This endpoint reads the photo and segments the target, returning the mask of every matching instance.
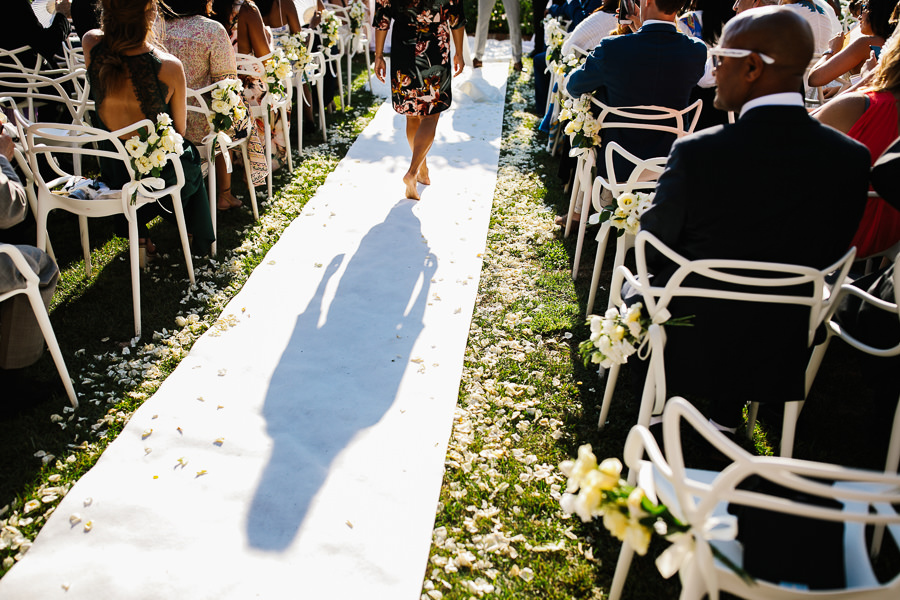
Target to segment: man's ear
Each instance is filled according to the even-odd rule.
[[[765,64],[761,57],[756,53],[751,53],[745,62],[746,76],[748,82],[755,81],[761,77],[764,70]]]

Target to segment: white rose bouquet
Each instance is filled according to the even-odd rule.
[[[546,59],[548,64],[561,62],[562,56],[562,48],[567,32],[557,19],[553,18],[549,18],[545,23],[545,38],[547,46]]]
[[[591,111],[591,94],[585,94],[576,99],[570,98],[566,99],[558,117],[560,124],[565,123],[563,131],[570,136],[572,148],[588,148],[601,144],[599,133],[601,126],[600,120],[596,119]]]
[[[366,8],[362,1],[356,0],[351,4],[348,12],[350,20],[350,30],[353,35],[359,35],[366,21]]]
[[[284,52],[280,47],[264,62],[266,77],[269,92],[283,97],[286,93],[285,80],[291,75],[291,65]]]
[[[298,71],[303,71],[310,60],[310,55],[307,44],[307,40],[308,32],[304,31],[279,37],[277,42],[284,53],[286,59],[290,61]]]
[[[149,132],[144,128],[140,129],[137,134],[128,139],[124,145],[130,159],[131,165],[137,175],[137,180],[154,189],[162,189],[166,184],[160,177],[164,167],[171,160],[176,159],[184,153],[183,137],[176,132],[172,124],[171,117],[165,113],[159,113],[157,117],[155,128]],[[137,188],[132,192],[131,203],[136,203]]]
[[[324,9],[321,14],[320,30],[323,38],[323,47],[330,48],[337,44],[339,40],[339,35],[340,21],[333,10]]]
[[[620,236],[626,233],[637,236],[640,226],[640,218],[652,205],[655,196],[655,192],[647,194],[638,192],[639,193],[625,193],[614,199],[611,205],[603,208],[599,215],[599,222],[609,221],[612,226],[618,229],[617,235]]]
[[[211,93],[212,98],[210,107],[213,112],[208,117],[208,121],[211,127],[216,133],[229,131],[241,124],[247,116],[247,110],[242,101],[243,83],[236,79],[225,79],[217,82],[217,86]]]
[[[657,559],[656,565],[666,579],[677,572],[677,566],[693,548],[695,532],[673,515],[667,507],[648,495],[642,487],[630,486],[621,476],[624,465],[616,458],[607,458],[598,464],[589,443],[579,447],[577,460],[560,463],[560,470],[568,478],[566,491],[559,500],[565,514],[576,514],[586,523],[597,517],[602,517],[604,526],[615,537],[621,541],[626,541],[640,555],[645,555],[654,533],[675,543]],[[750,575],[720,552],[715,546],[709,545],[712,554],[750,584],[755,583]]]
[[[585,63],[586,58],[587,57],[573,52],[567,55],[556,65],[556,73],[564,77]]]

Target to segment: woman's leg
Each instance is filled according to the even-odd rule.
[[[412,152],[412,158],[408,172],[404,175],[403,180],[406,186],[406,192],[407,198],[419,200],[419,196],[416,187],[417,181],[425,184],[429,183],[426,161],[426,156],[433,143],[439,114],[420,116],[407,116],[407,136]]]
[[[231,191],[231,174],[227,171],[224,157],[221,153],[216,156],[216,177],[217,197],[217,208],[220,210],[228,210],[228,209],[241,206],[241,201],[234,196]]]

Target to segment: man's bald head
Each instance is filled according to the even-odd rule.
[[[775,59],[775,65],[801,76],[808,66],[814,51],[814,40],[813,33],[807,22],[796,12],[776,6],[766,6],[749,11],[745,11],[728,22],[723,30],[721,41],[722,47],[745,48],[761,52]]]
[[[803,75],[812,57],[814,45],[811,28],[804,19],[795,12],[779,6],[768,6],[745,11],[729,21],[723,30],[720,47],[753,51],[746,57],[722,57],[715,72],[718,86],[715,104],[719,109],[737,111],[749,100],[766,95],[785,92],[800,92],[803,85]],[[762,54],[773,60],[764,60]]]

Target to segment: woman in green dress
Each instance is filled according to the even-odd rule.
[[[158,15],[157,0],[101,0],[101,29],[92,30],[84,36],[83,45],[91,92],[96,105],[97,125],[109,131],[122,129],[145,118],[155,122],[159,113],[169,114],[177,133],[184,135],[186,127],[186,81],[182,62],[154,45],[153,27]],[[181,195],[187,229],[193,236],[194,249],[206,252],[215,238],[208,203],[208,198],[197,149],[185,139],[185,153],[180,157],[185,177]],[[148,255],[154,252],[146,224],[157,215],[174,219],[170,197],[139,208],[139,234]],[[113,189],[120,188],[131,179],[121,161],[101,160],[101,179]],[[168,163],[160,176],[171,186],[175,181],[175,169]]]
[[[386,65],[383,56],[384,43],[392,20],[393,30],[391,42],[391,71],[392,103],[395,111],[406,116],[406,135],[412,151],[411,165],[403,178],[407,198],[419,200],[417,183],[430,184],[426,156],[433,142],[440,112],[449,108],[451,102],[450,35],[456,51],[453,60],[453,76],[462,73],[465,17],[461,0],[377,0],[372,24],[376,30],[376,43],[374,69],[379,80],[385,82]]]

